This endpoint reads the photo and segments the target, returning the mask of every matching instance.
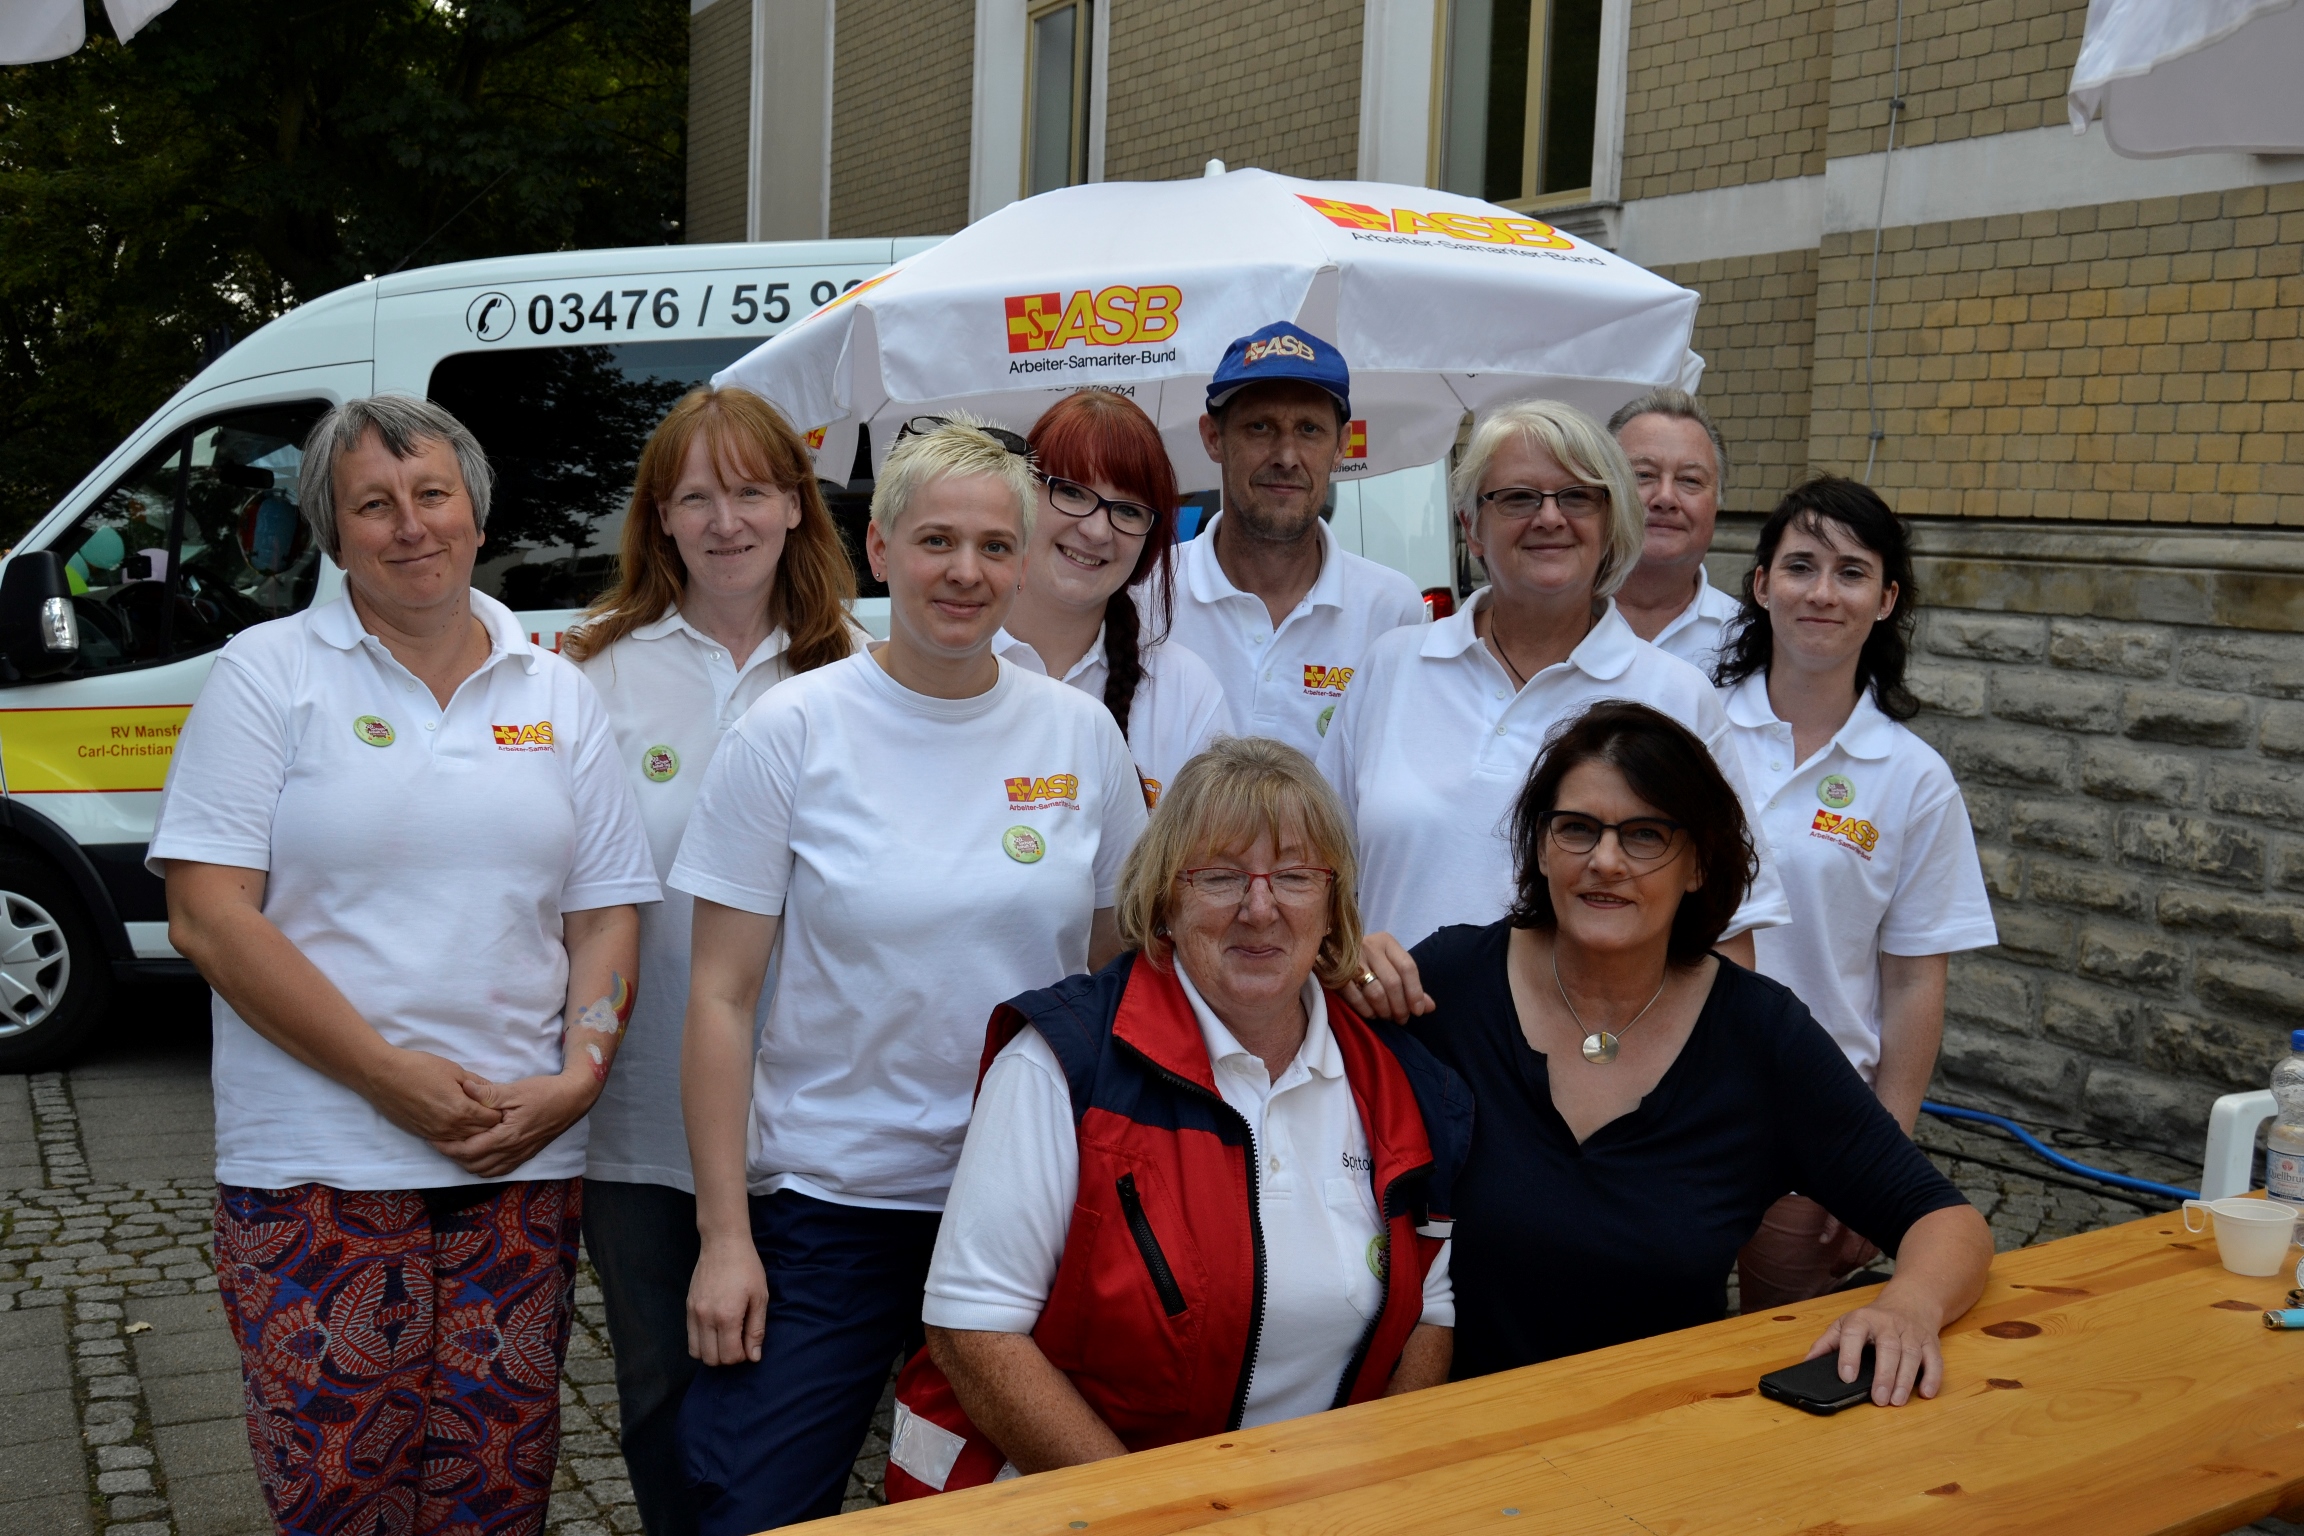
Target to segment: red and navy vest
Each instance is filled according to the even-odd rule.
[[[1249,1126],[1220,1096],[1199,1026],[1174,972],[1126,954],[1102,971],[1015,998],[994,1013],[979,1074],[1024,1025],[1038,1029],[1067,1074],[1078,1137],[1080,1183],[1061,1262],[1032,1338],[1131,1452],[1223,1432],[1241,1425],[1263,1320],[1266,1266]],[[1449,1230],[1449,1187],[1471,1141],[1472,1103],[1468,1086],[1401,1029],[1362,1019],[1329,993],[1328,1018],[1371,1152],[1373,1192],[1388,1229],[1384,1304],[1343,1367],[1332,1407],[1381,1395],[1422,1312],[1423,1281]],[[938,1485],[891,1463],[885,1488],[891,1501],[992,1481],[1006,1458],[963,1413],[947,1379],[922,1349],[898,1379],[900,1449],[924,1448],[907,1461],[951,1466]],[[947,1432],[905,1442],[900,1425],[910,1416]]]

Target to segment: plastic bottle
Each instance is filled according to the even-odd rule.
[[[2270,1086],[2279,1107],[2268,1135],[2266,1157],[2266,1184],[2269,1197],[2304,1209],[2304,1028],[2291,1033],[2291,1053],[2274,1068]]]

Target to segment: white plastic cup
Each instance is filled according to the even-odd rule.
[[[2194,1199],[2183,1201],[2183,1220],[2187,1232],[2198,1233],[2208,1228],[2194,1223],[2195,1210],[2208,1212],[2222,1266],[2233,1273],[2245,1276],[2270,1276],[2282,1270],[2298,1218],[2298,1210],[2275,1201],[2236,1197],[2209,1201]]]

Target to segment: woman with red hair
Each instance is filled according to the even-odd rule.
[[[1173,601],[1172,559],[1179,499],[1173,469],[1154,423],[1133,402],[1110,390],[1086,389],[1066,397],[1043,414],[1029,435],[1043,503],[1028,545],[1023,585],[994,648],[1004,659],[1101,697],[1128,739],[1149,807],[1179,768],[1232,725],[1220,686],[1206,663],[1188,650],[1164,643]]]

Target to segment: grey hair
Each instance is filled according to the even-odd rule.
[[[1643,415],[1654,414],[1692,422],[1700,426],[1709,438],[1715,454],[1716,491],[1725,492],[1729,469],[1729,458],[1722,434],[1708,413],[1692,394],[1677,387],[1665,386],[1649,391],[1621,407],[1610,417],[1607,425],[1611,435],[1619,435],[1630,422]]]
[[[920,492],[938,479],[983,476],[1000,482],[1016,497],[1022,538],[1030,540],[1040,494],[1029,462],[980,429],[988,423],[955,412],[933,430],[900,438],[891,450],[876,481],[870,503],[870,518],[885,538],[892,537],[897,521]]]
[[[1608,491],[1607,532],[1595,574],[1594,597],[1609,598],[1624,584],[1642,556],[1645,540],[1645,508],[1629,463],[1617,440],[1582,410],[1560,401],[1526,400],[1503,405],[1478,425],[1451,479],[1452,503],[1476,531],[1479,493],[1492,461],[1508,444],[1519,442],[1542,448],[1567,471]]]
[[[493,472],[478,440],[454,415],[433,402],[402,394],[385,394],[348,400],[323,416],[305,440],[298,480],[299,506],[323,551],[334,560],[341,553],[333,475],[338,463],[373,430],[396,459],[410,459],[427,443],[444,443],[454,452],[472,509],[476,528],[484,531],[493,485]]]

